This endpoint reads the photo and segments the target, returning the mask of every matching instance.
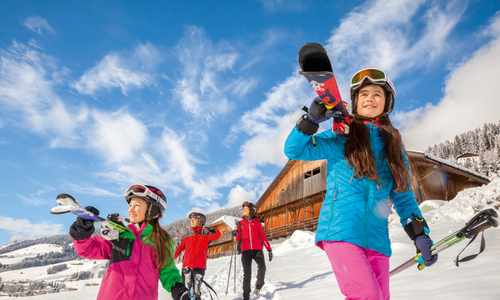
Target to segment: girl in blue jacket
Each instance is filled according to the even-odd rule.
[[[289,159],[308,161],[327,159],[327,190],[320,214],[315,242],[328,256],[341,291],[349,299],[389,299],[389,259],[391,252],[388,230],[388,217],[390,210],[387,204],[388,198],[392,202],[409,237],[413,240],[420,258],[419,269],[433,264],[437,259],[437,255],[431,256],[430,249],[432,245],[427,224],[423,218],[411,187],[411,176],[408,158],[398,131],[391,124],[389,116],[393,109],[396,93],[392,83],[383,71],[376,69],[365,69],[358,72],[352,77],[350,91],[353,116],[348,133],[335,133],[331,129],[314,136],[319,127],[319,123],[329,119],[334,115],[318,97],[313,101],[307,115],[302,116],[288,137],[285,144],[285,153]]]

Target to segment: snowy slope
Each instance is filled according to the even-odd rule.
[[[484,234],[486,241],[486,250],[474,260],[463,263],[457,268],[453,262],[456,256],[468,242],[468,239],[439,254],[439,259],[436,264],[421,271],[411,268],[391,278],[391,299],[417,299],[500,299],[500,264],[498,257],[500,250],[500,228],[489,228]],[[305,231],[297,231],[289,239],[272,241],[274,260],[267,263],[266,283],[259,299],[344,299],[340,292],[328,260],[322,250],[314,246],[314,233]],[[431,229],[431,237],[436,241],[448,235],[461,227],[478,211],[487,208],[500,208],[500,179],[496,179],[486,186],[464,190],[453,201],[445,202],[436,200],[424,202],[421,206],[425,218],[429,221]],[[242,269],[239,255],[236,260],[236,292],[233,291],[233,268],[227,296],[225,294],[228,278],[230,257],[209,260],[205,279],[217,292],[220,300],[241,299],[242,289]],[[391,215],[389,228],[393,252],[391,259],[391,269],[396,267],[414,255],[414,246],[404,232],[396,215]],[[85,282],[100,282],[99,278],[77,282],[72,285],[77,286],[80,291],[35,296],[34,299],[96,299],[98,287],[84,287]],[[94,265],[93,261],[83,260],[84,265],[71,267],[65,274],[73,273],[77,268],[84,270],[93,269],[97,270],[104,262],[100,262]],[[43,267],[13,271],[18,273],[22,271],[35,279],[50,279],[47,275],[41,276]],[[479,238],[460,257],[479,252]],[[3,280],[16,277],[9,271],[0,274]],[[170,299],[168,293],[160,287],[160,299]],[[254,264],[252,286],[255,282],[255,273],[256,265]],[[207,293],[202,299],[210,299]]]
[[[49,244],[38,244],[1,255],[0,256],[0,264],[12,264],[20,262],[25,258],[31,257],[35,257],[40,254],[51,252],[62,252],[62,247],[57,245]]]

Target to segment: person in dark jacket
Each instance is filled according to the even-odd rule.
[[[242,254],[241,259],[244,273],[243,284],[243,299],[248,300],[250,296],[251,271],[252,259],[257,263],[257,279],[254,291],[254,296],[258,297],[261,289],[265,283],[264,279],[266,270],[265,260],[264,255],[262,250],[264,245],[268,251],[269,261],[271,261],[273,257],[272,250],[268,240],[264,232],[261,222],[256,216],[256,208],[254,204],[249,202],[244,202],[242,206],[243,210],[243,214],[242,218],[238,223],[238,227],[233,232],[234,237],[235,235],[237,241],[241,241]]]
[[[206,216],[203,214],[194,212],[189,215],[191,228],[191,232],[189,236],[184,237],[181,243],[174,253],[174,258],[179,257],[184,250],[185,252],[183,260],[182,282],[190,289],[192,288],[193,296],[197,299],[201,299],[201,285],[204,274],[205,275],[208,245],[212,241],[220,238],[221,234],[219,230],[211,226],[204,226],[206,222]]]
[[[285,142],[285,153],[288,158],[296,160],[310,161],[327,159],[327,191],[321,208],[316,235],[316,245],[325,251],[329,259],[341,291],[349,299],[389,299],[389,259],[391,251],[388,229],[388,217],[390,210],[387,204],[387,198],[394,204],[402,225],[417,248],[419,269],[436,263],[437,255],[431,255],[430,247],[433,243],[429,236],[430,231],[415,199],[411,181],[410,164],[399,133],[392,125],[389,118],[394,106],[396,93],[393,84],[381,69],[365,69],[356,73],[351,80],[351,99],[353,116],[348,133],[337,133],[331,130],[314,135],[319,128],[319,124],[333,117],[334,113],[332,108],[325,105],[320,98],[314,99],[307,114],[301,117]]]

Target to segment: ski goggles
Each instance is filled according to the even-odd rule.
[[[388,82],[388,78],[385,73],[381,70],[377,69],[373,69],[369,68],[371,69],[365,69],[361,70],[354,74],[351,80],[351,88],[355,87],[362,83],[364,79],[364,78],[368,77],[370,78],[372,82],[379,83],[384,83]]]
[[[201,213],[193,212],[189,215],[189,219],[195,218],[198,219],[203,216]]]
[[[159,202],[163,204],[164,200],[157,194],[152,191],[147,187],[142,185],[132,185],[124,192],[124,196],[127,198],[131,196],[132,195],[143,198],[146,197],[150,197]],[[161,193],[161,191],[157,190],[159,193]]]
[[[245,201],[242,205],[242,207],[249,206],[251,205],[251,203],[247,201]]]

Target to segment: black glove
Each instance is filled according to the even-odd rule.
[[[107,225],[104,221],[101,225],[102,226],[101,233],[102,237],[109,241],[113,240],[117,240],[119,237],[119,230]],[[125,227],[125,226],[121,220],[124,218],[117,213],[113,213],[108,215],[107,220],[108,220]]]
[[[269,261],[272,261],[273,257],[273,254],[271,249],[269,252],[268,250]]]
[[[237,229],[236,229],[232,231],[233,236],[236,236],[234,237],[238,236],[239,233]]]
[[[307,117],[308,116],[304,114],[301,118],[297,121],[296,126],[298,130],[307,135],[314,135],[317,131],[319,129],[319,125],[316,123],[311,122]]]
[[[73,239],[78,240],[84,240],[88,238],[93,234],[95,230],[94,225],[94,221],[90,220],[86,220],[80,217],[77,217],[77,220],[70,226],[70,230],[69,233]],[[91,206],[88,206],[84,208],[96,215],[99,215],[99,211],[95,208]]]
[[[177,282],[171,289],[171,295],[174,300],[190,300],[189,291],[182,282]]]
[[[205,227],[211,235],[212,235],[216,234],[216,230],[215,228],[211,226],[206,226],[208,227]]]
[[[319,97],[316,97],[311,104],[308,110],[307,119],[313,123],[318,124],[327,120],[333,117],[334,115],[335,110],[331,109],[327,109],[325,105]]]

